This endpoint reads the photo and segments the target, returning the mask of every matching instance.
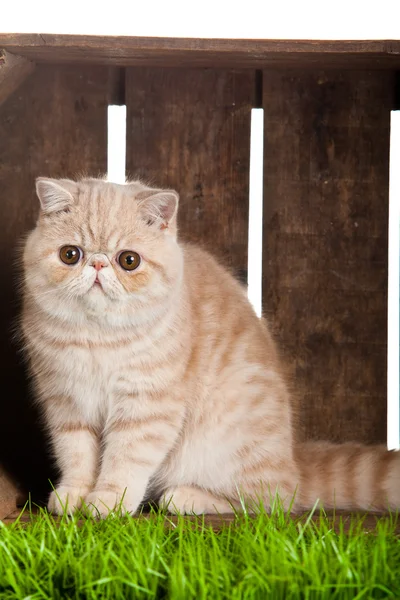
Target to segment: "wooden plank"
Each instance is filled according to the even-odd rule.
[[[4,50],[0,50],[0,106],[22,83],[33,71],[35,67],[35,63],[23,57],[12,54]]]
[[[250,134],[250,117],[255,91],[255,76],[253,72],[239,71],[160,69],[132,69],[127,70],[126,100],[127,104],[127,164],[129,175],[142,177],[160,186],[175,188],[180,194],[179,226],[183,238],[200,243],[234,270],[240,277],[245,278],[247,270],[248,192]]]
[[[377,521],[385,521],[390,529],[394,525],[393,530],[395,534],[400,534],[400,522],[397,520],[393,521],[393,516],[389,516],[384,513],[359,513],[340,510],[328,511],[324,514],[317,511],[312,516],[312,520],[318,528],[322,523],[327,524],[338,533],[345,532],[351,532],[352,523],[359,522],[365,531],[373,533],[376,531]],[[175,527],[183,518],[186,523],[188,528],[195,527],[199,531],[203,526],[203,522],[206,528],[212,527],[214,531],[219,531],[226,527],[240,527],[243,521],[240,515],[237,516],[230,514],[195,516],[188,515],[181,517],[171,515],[165,516],[165,528],[168,530]],[[34,506],[31,511],[22,512],[18,510],[11,512],[4,520],[5,525],[11,525],[17,521],[23,527],[35,522],[38,518],[38,510]],[[292,519],[297,523],[304,525],[309,520],[310,512],[297,515],[292,515]],[[154,519],[153,514],[144,513],[134,517],[138,521],[146,519]],[[54,520],[56,524],[62,522],[62,517],[55,516]],[[78,520],[76,525],[81,526],[86,522],[83,520]]]
[[[0,34],[0,46],[39,62],[97,63],[124,66],[218,67],[223,68],[310,67],[347,69],[352,68],[386,68],[395,69],[400,66],[400,40],[351,41],[289,40],[210,39],[146,37],[63,35],[55,34]]]
[[[16,510],[17,503],[18,491],[16,484],[12,480],[7,472],[3,468],[0,463],[0,520],[4,518],[11,513]]]
[[[263,273],[264,310],[271,319],[293,377],[293,388],[299,407],[299,439],[316,438],[340,441],[385,442],[386,436],[387,247],[389,121],[394,89],[394,76],[387,72],[276,72],[264,70],[263,87],[263,104],[265,111],[265,173]]]
[[[27,489],[33,492],[36,499],[48,488],[47,477],[56,477],[47,454],[44,436],[39,429],[37,412],[31,405],[24,371],[16,346],[11,340],[12,328],[16,323],[19,298],[16,285],[19,275],[17,256],[17,245],[25,233],[34,226],[38,211],[34,182],[36,176],[72,176],[83,171],[95,176],[106,169],[107,108],[109,92],[109,69],[100,67],[55,67],[46,65],[37,67],[36,71],[0,109],[0,166],[2,226],[0,241],[0,270],[2,282],[0,309],[0,371],[3,390],[12,390],[12,396],[4,396],[0,421],[0,464],[4,464]]]

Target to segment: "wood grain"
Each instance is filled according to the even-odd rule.
[[[253,72],[212,70],[146,69],[127,69],[126,101],[127,105],[127,163],[129,175],[141,177],[157,185],[176,189],[180,195],[179,224],[181,235],[184,239],[200,243],[218,257],[240,277],[246,279],[247,266],[248,206],[248,185],[250,130],[250,114],[255,92],[255,76]]]
[[[270,317],[293,376],[293,388],[299,404],[300,439],[314,438],[342,441],[385,442],[386,432],[387,250],[389,121],[393,98],[394,82],[392,74],[383,72],[280,72],[264,71],[263,102],[265,113],[265,172],[263,278],[264,310]]]
[[[158,37],[94,36],[47,34],[16,34],[0,34],[0,46],[38,62],[108,64],[123,66],[157,66],[238,68],[297,67],[355,69],[353,68],[387,69],[395,69],[400,67],[400,40],[356,41],[278,40],[167,38]]]
[[[106,170],[106,136],[107,108],[109,93],[109,69],[99,67],[66,67],[38,66],[36,71],[0,109],[0,169],[2,225],[2,234],[0,238],[0,270],[2,281],[0,312],[0,362],[2,389],[2,410],[0,422],[0,460],[24,487],[38,497],[48,488],[47,477],[55,478],[55,472],[48,457],[45,440],[38,424],[38,416],[29,399],[29,391],[21,359],[17,352],[17,344],[11,340],[19,309],[18,280],[20,276],[20,263],[17,249],[23,235],[34,226],[38,210],[38,201],[35,195],[34,182],[36,176],[72,176],[84,170],[94,176]]]
[[[35,63],[23,57],[12,54],[4,50],[0,50],[0,106],[22,83],[35,69]]]

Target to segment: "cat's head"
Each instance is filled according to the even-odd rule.
[[[182,276],[182,254],[176,239],[177,225],[178,194],[172,190],[152,189],[137,181],[121,185],[97,179],[70,180],[37,178],[36,189],[40,202],[40,215],[36,226],[27,239],[24,254],[24,269],[26,286],[39,304],[49,311],[68,317],[69,311],[78,311],[108,315],[112,319],[122,318],[133,311],[165,301],[176,287]]]

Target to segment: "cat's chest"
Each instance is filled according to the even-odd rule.
[[[46,332],[47,339],[52,338],[51,342],[44,345],[38,340],[43,358],[53,374],[52,379],[56,393],[69,395],[80,413],[91,422],[103,421],[109,414],[116,383],[126,370],[126,365],[132,355],[132,344],[111,335],[105,336],[98,332],[92,332],[84,328],[79,330],[63,331],[62,339],[59,331]]]
[[[137,339],[133,333],[127,331],[121,332],[114,336],[110,332],[107,336],[98,331],[91,332],[83,329],[78,331],[63,332],[63,338],[61,343],[59,332],[46,332],[47,340],[52,335],[54,344],[43,344],[43,340],[37,340],[38,348],[43,359],[41,363],[50,367],[53,392],[60,394],[67,394],[73,401],[79,412],[92,422],[102,423],[113,411],[113,401],[124,393],[145,395],[147,391],[151,391],[157,386],[165,386],[169,376],[169,370],[165,371],[165,362],[161,360],[167,344],[154,345],[149,337]]]
[[[58,358],[54,366],[58,372],[60,383],[66,392],[84,415],[99,418],[107,414],[111,394],[118,364],[118,356],[110,350],[88,348],[76,346],[65,346],[62,359]]]
[[[128,357],[132,355],[132,345],[128,337],[128,342],[120,336],[109,334],[107,335],[100,331],[83,327],[80,330],[76,328],[70,331],[46,331],[46,338],[51,342],[44,345],[39,341],[40,352],[45,355],[45,359],[63,380],[68,380],[70,386],[76,389],[94,390],[98,392],[110,387],[120,371],[123,370]]]
[[[150,352],[143,343],[138,344],[131,340],[125,343],[108,341],[100,343],[86,339],[84,344],[72,343],[66,344],[62,352],[52,356],[52,363],[58,372],[73,390],[74,395],[98,396],[102,394],[112,395],[122,379],[131,383],[133,387],[142,385],[145,380],[153,378],[153,371],[151,367],[158,359],[158,353],[157,347]]]

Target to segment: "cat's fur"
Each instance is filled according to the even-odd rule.
[[[383,446],[339,445],[312,443],[295,447],[290,398],[274,344],[265,321],[257,317],[247,299],[245,289],[207,253],[197,247],[178,242],[176,221],[178,201],[176,192],[151,189],[137,181],[122,186],[95,179],[71,180],[37,179],[37,191],[42,206],[38,223],[27,239],[24,255],[24,302],[22,330],[39,399],[52,439],[62,478],[49,500],[49,508],[58,513],[78,507],[83,500],[104,515],[123,499],[123,510],[134,512],[146,496],[161,498],[161,505],[171,500],[170,510],[200,513],[227,512],[238,506],[240,493],[246,501],[262,497],[266,507],[277,490],[286,507],[296,491],[294,509],[310,508],[319,497],[325,507],[373,509],[400,508],[400,453],[388,452]],[[114,259],[121,250],[137,251],[143,259],[137,271],[125,272]],[[59,259],[59,248],[70,244],[83,248],[83,259],[76,266],[67,266]],[[101,285],[95,284],[96,272],[92,265],[99,259],[106,266],[98,272]]]

